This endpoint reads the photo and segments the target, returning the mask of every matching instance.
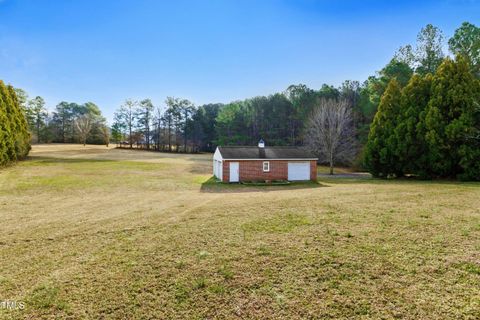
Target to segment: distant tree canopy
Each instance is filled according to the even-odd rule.
[[[72,143],[81,143],[104,144],[103,129],[106,121],[97,105],[91,102],[88,102],[84,104],[70,103],[62,101],[57,105],[51,115],[47,128],[49,132],[49,141],[53,142]],[[84,126],[80,131],[78,123],[89,123],[90,129],[86,135]]]
[[[30,135],[28,131],[26,118],[15,90],[10,85],[6,86],[3,81],[0,80],[0,166],[3,166],[12,162],[23,159],[27,156],[30,149]]]
[[[224,105],[218,104],[210,104],[196,108],[189,100],[172,97],[168,97],[165,103],[167,108],[155,107],[149,99],[144,99],[140,103],[129,99],[115,112],[112,128],[112,137],[117,144],[133,146],[162,151],[185,152],[213,151],[213,142],[216,138],[215,124],[219,110]]]
[[[27,95],[22,89],[15,89],[17,96],[22,97],[19,99],[21,108],[26,115],[27,125],[32,137],[32,141],[38,143],[52,142],[67,143],[80,143],[105,144],[105,137],[104,127],[106,127],[106,120],[102,115],[101,111],[98,106],[91,102],[83,104],[71,103],[63,101],[56,105],[53,111],[48,112],[43,98],[39,96],[29,100]],[[86,135],[78,129],[76,122],[82,117],[82,122],[86,121],[91,124],[91,128]]]
[[[183,152],[213,151],[217,145],[255,145],[261,137],[270,145],[274,146],[289,145],[304,145],[306,123],[311,115],[314,107],[319,99],[335,99],[342,98],[348,102],[349,109],[357,115],[355,125],[365,125],[365,120],[369,117],[361,116],[362,112],[359,105],[361,87],[357,81],[347,81],[338,88],[324,84],[319,90],[311,89],[302,84],[289,86],[286,91],[268,96],[260,96],[240,101],[236,101],[226,104],[208,104],[197,107],[187,100],[169,96],[165,102],[166,107],[155,107],[147,113],[151,118],[149,130],[145,125],[147,112],[141,112],[142,106],[136,102],[130,103],[128,99],[115,113],[115,119],[112,129],[112,135],[117,143],[123,142],[123,146],[127,145],[164,151]]]
[[[301,108],[295,108],[293,102],[288,99],[286,95],[278,93],[267,97],[257,97],[250,99],[235,102],[225,105],[219,112],[216,125],[217,137],[215,143],[223,145],[254,145],[261,137],[271,145],[278,145],[297,144],[301,142],[301,137],[303,126],[303,122],[307,117],[299,112],[306,111]]]

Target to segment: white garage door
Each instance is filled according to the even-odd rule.
[[[289,162],[288,165],[288,180],[291,181],[306,180],[310,180],[310,163],[308,162]]]

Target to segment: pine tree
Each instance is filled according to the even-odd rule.
[[[480,88],[479,83],[470,71],[467,61],[461,56],[457,56],[456,62],[448,58],[441,64],[433,79],[431,100],[428,105],[425,122],[427,131],[426,138],[429,148],[429,159],[433,176],[442,177],[470,179],[480,179],[480,153],[477,146],[468,139],[474,133],[477,109],[479,101]]]
[[[12,103],[10,97],[9,97],[7,88],[4,83],[0,79],[0,107],[2,115],[0,121],[0,130],[3,133],[1,138],[2,142],[2,153],[0,165],[4,165],[10,162],[10,161],[16,161],[15,140],[14,132],[15,128],[15,124],[14,119],[11,108]]]
[[[0,166],[4,165],[22,158],[26,157],[30,149],[29,141],[30,137],[28,131],[25,116],[17,98],[14,88],[10,86],[6,86],[0,79]]]
[[[28,130],[28,125],[24,111],[22,107],[19,102],[15,89],[10,85],[7,88],[12,104],[11,108],[14,115],[15,123],[15,143],[16,153],[17,159],[24,159],[28,154],[31,148],[30,143],[30,134]]]
[[[404,172],[418,175],[422,178],[429,177],[428,162],[428,151],[425,139],[426,128],[425,127],[425,120],[426,108],[430,98],[432,76],[428,74],[424,77],[415,74],[410,80],[407,86],[402,90],[401,109],[395,131],[396,141],[396,155],[398,158],[399,164]]]
[[[386,90],[381,99],[378,109],[371,126],[367,144],[365,150],[365,166],[374,176],[386,178],[393,175],[400,176],[404,174],[396,156],[396,143],[395,130],[401,105],[401,89],[397,79],[392,79],[389,83]]]

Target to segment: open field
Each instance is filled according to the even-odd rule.
[[[227,318],[299,319],[303,318],[480,319],[480,184],[476,183],[322,179],[320,185],[261,187],[221,187],[202,184],[211,177],[211,155],[181,155],[111,149],[100,146],[42,145],[34,147],[29,160],[0,171],[0,299],[25,301],[25,310],[0,310],[1,319],[182,319]]]

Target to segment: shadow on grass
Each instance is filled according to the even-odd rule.
[[[120,162],[117,160],[101,159],[79,158],[64,158],[36,156],[28,156],[25,162],[21,162],[19,163],[30,164],[46,164],[73,163],[109,163]]]
[[[60,166],[74,170],[85,170],[89,173],[94,173],[96,172],[104,174],[113,170],[122,170],[122,172],[130,170],[150,171],[163,170],[171,165],[166,163],[162,163],[127,160],[103,159],[68,158],[36,157],[21,164],[26,167],[56,166]],[[82,171],[75,171],[72,173],[81,173]]]
[[[319,174],[318,178],[320,183],[328,183],[329,185],[342,184],[363,184],[386,185],[384,186],[393,185],[422,185],[427,186],[446,185],[466,187],[480,187],[480,182],[465,181],[442,179],[427,180],[423,180],[415,178],[394,178],[384,179],[371,177],[367,178],[345,177],[339,177],[333,178],[326,176],[320,176]]]
[[[201,185],[200,191],[208,193],[229,193],[252,192],[268,192],[286,190],[313,189],[311,188],[328,187],[325,185],[323,185],[319,182],[310,181],[298,182],[292,182],[288,184],[270,185],[267,184],[263,185],[247,185],[239,183],[225,183],[218,181],[215,177],[211,177]]]
[[[185,157],[186,160],[199,160],[199,156],[209,155],[213,158],[213,152],[180,152],[161,150],[148,149],[136,148],[130,148],[118,147],[118,146],[113,149],[117,150],[128,151],[145,152],[149,153],[162,155],[162,157],[169,158]],[[200,160],[210,161],[213,159],[209,158],[204,158],[206,159],[201,158]]]
[[[332,179],[372,179],[372,175],[368,173],[360,172],[353,172],[351,173],[336,173],[332,175],[331,175],[327,173],[319,173],[317,174],[317,178]]]
[[[64,162],[69,163],[75,163],[94,162],[118,162],[118,160],[102,159],[79,158],[68,158],[54,157],[34,156],[28,156],[26,160],[28,161],[32,161],[40,163],[60,163]]]

